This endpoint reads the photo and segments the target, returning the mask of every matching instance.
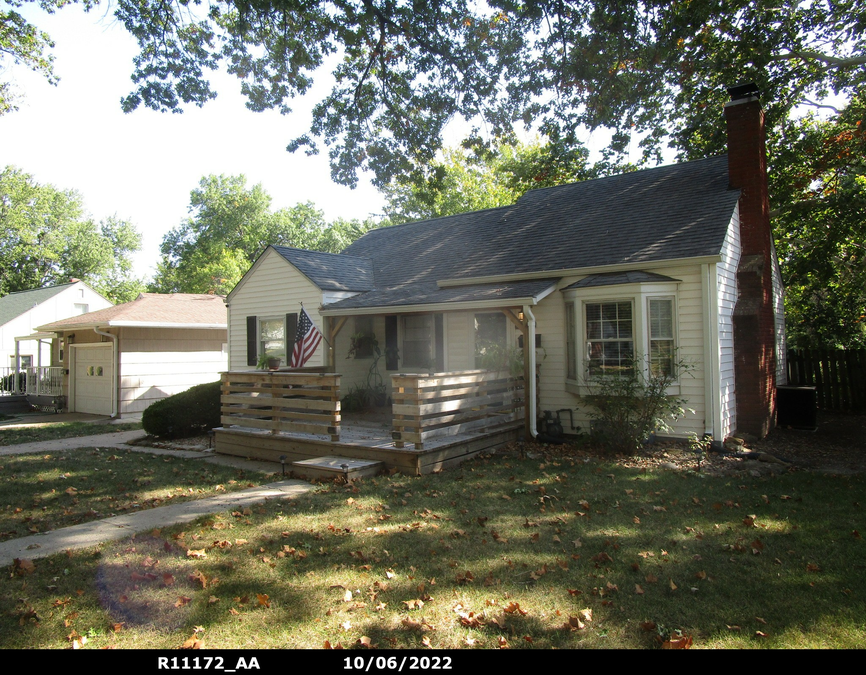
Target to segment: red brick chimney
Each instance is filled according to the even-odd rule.
[[[739,209],[741,256],[737,274],[738,296],[733,318],[734,336],[737,431],[763,438],[775,425],[775,374],[776,366],[774,312],[772,286],[772,235],[770,226],[766,162],[764,116],[758,98],[758,88],[752,83],[728,88],[731,99],[725,106],[728,142],[729,183],[732,189],[740,189]]]

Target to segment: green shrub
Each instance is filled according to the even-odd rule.
[[[142,417],[143,428],[148,434],[162,438],[182,438],[198,435],[221,425],[220,416],[220,388],[221,382],[216,382],[197,385],[185,391],[158,401],[146,408]]]
[[[629,454],[640,450],[654,432],[668,432],[672,430],[671,423],[684,416],[689,409],[685,408],[687,402],[684,397],[667,395],[668,388],[684,375],[692,375],[693,366],[682,361],[677,362],[671,373],[654,373],[650,363],[644,358],[637,356],[627,366],[616,371],[585,378],[583,382],[588,394],[580,397],[583,404],[588,407],[588,414],[592,422],[592,440],[613,452]]]

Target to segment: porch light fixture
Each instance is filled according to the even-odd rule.
[[[525,320],[525,316],[523,311],[519,311],[517,315],[518,320],[522,322]]]

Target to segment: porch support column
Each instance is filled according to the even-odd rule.
[[[349,317],[326,317],[325,323],[327,335],[328,357],[325,364],[326,368],[329,372],[336,372],[336,366],[335,341],[337,336],[347,321]]]

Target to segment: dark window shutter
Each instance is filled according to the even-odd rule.
[[[386,370],[396,370],[399,368],[398,347],[398,316],[385,316],[385,346]]]
[[[247,316],[247,366],[256,366],[258,358],[258,340],[259,342],[257,316]]]
[[[286,364],[291,363],[291,357],[294,347],[297,331],[298,318],[299,314],[297,313],[287,313],[285,317],[285,341],[287,353],[286,354]]]
[[[444,372],[445,368],[444,357],[444,314],[434,314],[435,338],[435,350],[436,372]]]

